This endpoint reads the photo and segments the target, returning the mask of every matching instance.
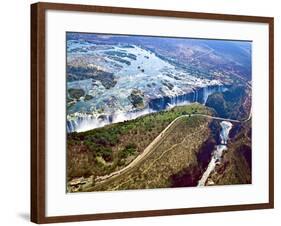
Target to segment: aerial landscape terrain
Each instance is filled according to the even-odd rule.
[[[252,42],[246,41],[222,40],[125,35],[101,34],[66,32],[66,91],[67,172],[66,192],[84,192],[183,187],[193,187],[246,184],[252,184],[252,121]]]

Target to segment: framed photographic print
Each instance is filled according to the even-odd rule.
[[[31,221],[38,223],[45,223],[183,214],[273,208],[274,204],[273,162],[273,18],[265,17],[216,14],[98,6],[44,3],[31,4],[31,200]]]

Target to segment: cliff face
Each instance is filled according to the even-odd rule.
[[[241,124],[233,124],[233,128],[231,131],[231,136],[227,143],[227,147],[220,158],[220,160],[215,162],[214,168],[206,179],[205,186],[223,185],[246,184],[252,184],[252,160],[251,137],[251,121]],[[209,135],[208,139],[203,142],[196,152],[197,160],[192,162],[194,163],[183,169],[170,177],[171,187],[182,187],[197,186],[199,181],[209,165],[216,149],[219,147],[215,137],[215,133],[219,133],[219,128],[215,128],[212,124],[214,120],[209,126],[211,132]]]
[[[208,96],[208,98],[206,102],[206,106],[212,108],[216,111],[218,116],[225,118],[244,120],[249,116],[251,109],[251,97],[249,88],[245,85],[234,85],[224,92],[220,92],[220,93],[217,92],[212,94]]]
[[[193,163],[170,177],[171,185],[171,187],[194,187],[198,185],[198,182],[202,176],[208,165],[211,158],[213,152],[215,148],[216,142],[212,135],[211,136],[211,131],[209,128],[209,137],[203,142],[195,153],[196,157]],[[210,123],[209,126],[210,128]]]
[[[175,187],[220,184],[240,184],[251,183],[251,124],[250,120],[235,124],[237,120],[250,119],[251,105],[251,42],[239,41],[162,37],[153,37],[134,35],[115,35],[66,32],[66,85],[67,169],[68,191],[89,191]],[[215,114],[220,117],[211,117]]]
[[[211,94],[207,99],[206,106],[213,108],[218,116],[226,118],[241,120],[240,124],[233,122],[233,126],[229,134],[229,141],[225,153],[223,154],[221,162],[217,164],[214,170],[208,179],[208,185],[220,185],[243,184],[250,184],[252,180],[251,176],[252,174],[252,163],[251,132],[251,94],[248,86],[238,85],[234,85],[225,92]],[[214,136],[213,136],[216,140],[218,139]],[[214,125],[215,130],[216,126]]]
[[[228,145],[228,149],[224,155],[221,164],[217,166],[215,170],[212,174],[210,178],[216,185],[242,184],[250,184],[252,181],[252,163],[251,132],[251,120],[242,125],[238,124],[234,125],[232,132],[232,136],[230,140]]]
[[[184,94],[180,94],[171,96],[166,96],[164,95],[157,98],[147,99],[145,101],[145,94],[140,90],[134,89],[128,97],[128,99],[135,109],[125,112],[100,113],[92,114],[77,114],[71,117],[68,117],[67,124],[67,132],[83,131],[83,127],[92,129],[104,126],[113,123],[121,122],[127,120],[131,120],[143,115],[154,112],[165,110],[172,107],[177,106],[194,103],[198,103],[205,104],[209,96],[215,93],[220,93],[227,90],[228,86],[218,85],[212,85],[208,86],[196,88],[190,92]]]
[[[171,96],[165,96],[157,98],[151,99],[149,102],[149,108],[150,108],[157,111],[159,110],[163,110],[170,106],[175,106],[190,103],[194,103],[196,102],[201,104],[205,104],[209,96],[214,93],[219,93],[224,91],[227,90],[227,86],[219,85],[209,85],[211,86],[206,86],[192,89],[192,92],[188,92],[188,93]]]
[[[67,134],[67,145],[68,163],[67,168],[68,178],[71,179],[75,177],[79,177],[91,175],[99,176],[113,172],[125,166],[140,154],[171,122],[179,116],[191,114],[195,111],[202,114],[211,114],[210,110],[202,105],[198,104],[190,104],[192,105],[174,107],[168,111],[157,112],[136,118],[137,119],[109,125],[84,132],[77,133],[77,132]],[[185,131],[189,133],[188,129],[199,128],[199,124],[195,124],[202,121],[198,120],[196,121],[189,119],[189,126]],[[181,136],[185,136],[177,126],[178,130],[173,130],[173,137]],[[175,140],[171,139],[170,140],[169,146],[172,146]],[[164,152],[167,149],[163,148]],[[181,123],[184,125],[187,123]]]

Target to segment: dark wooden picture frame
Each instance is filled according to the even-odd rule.
[[[123,218],[142,217],[170,215],[189,214],[211,212],[232,211],[258,209],[266,209],[274,207],[274,105],[274,80],[273,76],[274,60],[274,19],[269,17],[244,16],[217,14],[159,10],[111,7],[83,5],[45,3],[37,3],[31,5],[31,221],[37,223],[49,223],[75,221],[97,220]],[[46,199],[45,182],[46,177],[45,172],[45,160],[46,153],[45,148],[46,142],[45,138],[46,134],[45,129],[46,118],[45,111],[46,96],[45,77],[45,44],[46,34],[45,36],[46,23],[45,16],[46,10],[57,10],[87,12],[93,12],[136,15],[169,17],[180,18],[187,18],[232,21],[253,22],[264,23],[269,25],[269,120],[269,183],[269,202],[265,203],[221,206],[209,207],[183,208],[175,209],[148,210],[144,211],[106,213],[99,214],[75,215],[47,217],[45,214]]]

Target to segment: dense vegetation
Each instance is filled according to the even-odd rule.
[[[67,81],[69,82],[74,81],[87,79],[91,79],[94,81],[100,81],[105,88],[108,89],[115,86],[116,82],[117,83],[114,77],[114,74],[112,73],[101,70],[98,69],[94,67],[74,66],[68,65],[67,68]]]
[[[219,141],[220,126],[218,121],[214,120],[209,123],[208,128],[209,126],[209,135],[207,139],[201,143],[201,144],[196,152],[196,161],[191,165],[189,165],[181,170],[175,174],[171,175],[170,179],[171,183],[171,187],[184,187],[197,186],[198,182],[207,168],[212,156],[212,154],[215,148],[215,145],[220,142]]]
[[[231,133],[230,140],[228,143],[228,151],[224,154],[222,162],[219,166],[216,167],[215,172],[211,174],[211,178],[215,184],[219,185],[240,184],[248,184],[252,182],[252,163],[251,132],[251,121],[241,124],[235,124]]]
[[[140,109],[144,107],[144,100],[143,102],[144,95],[141,91],[137,89],[133,89],[129,97],[129,99],[132,104],[135,108],[139,108]]]
[[[102,128],[99,128],[85,132],[78,133],[76,132],[68,134],[67,141],[68,158],[67,171],[69,179],[76,177],[94,175],[104,175],[123,167],[129,163],[150,144],[167,125],[179,116],[196,112],[203,113],[210,113],[208,109],[201,105],[196,104],[185,106],[180,106],[169,110],[151,114],[137,118],[137,119],[109,125]]]
[[[198,116],[194,116],[192,117],[183,117],[178,119],[161,137],[160,141],[152,147],[150,152],[145,155],[140,161],[126,171],[114,178],[110,178],[100,183],[98,183],[93,186],[85,187],[86,191],[114,190],[154,188],[166,188],[172,186],[171,176],[180,171],[184,168],[193,169],[193,167],[198,165],[198,161],[196,157],[198,151],[203,141],[208,138],[209,132],[208,127],[209,119]],[[188,171],[194,179],[195,183],[197,183],[197,179],[196,171]]]
[[[69,90],[68,88],[68,92],[71,99],[72,98],[78,100],[80,98],[85,95],[85,93],[83,89],[78,89],[70,88]]]
[[[86,94],[84,100],[87,101],[93,99],[93,96],[87,94],[87,96]]]
[[[222,93],[214,93],[209,96],[206,103],[206,106],[212,108],[217,112],[218,116],[225,118],[239,119],[242,120],[246,118],[247,118],[249,109],[244,109],[247,107],[244,107],[244,102],[246,102],[246,98],[250,98],[246,94],[246,86],[238,85],[240,86],[233,86],[228,90]]]

